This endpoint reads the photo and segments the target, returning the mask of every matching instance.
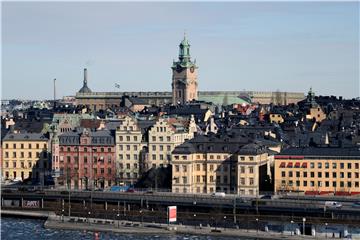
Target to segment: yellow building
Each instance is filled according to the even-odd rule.
[[[49,167],[48,156],[48,140],[43,134],[37,133],[8,133],[3,140],[2,147],[2,154],[3,159],[2,166],[2,172],[4,179],[15,180],[35,179],[40,180],[42,176],[49,173],[48,171]]]
[[[360,172],[360,150],[357,148],[290,148],[275,156],[275,192],[302,192],[306,194],[332,194],[341,195],[360,194],[360,180],[359,176]]]
[[[176,147],[172,154],[172,176],[173,174],[172,189],[173,192],[189,193],[208,193],[219,192],[239,194],[248,194],[253,195],[258,194],[260,190],[260,186],[265,180],[270,172],[269,159],[266,147],[256,144],[248,144],[248,139],[240,136],[197,136],[196,138]]]

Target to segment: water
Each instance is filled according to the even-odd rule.
[[[95,239],[94,232],[84,231],[55,230],[51,229],[46,229],[43,227],[45,220],[25,219],[17,218],[1,217],[1,239],[6,240],[10,239],[13,240],[30,240],[34,239],[38,240],[42,239],[61,240],[84,240],[88,239],[91,240]],[[245,238],[219,237],[211,236],[180,235],[146,235],[124,234],[120,234],[100,232],[100,239],[113,240],[133,240],[137,239],[142,240],[151,240],[149,239],[163,240],[167,239],[172,240],[230,240],[241,239],[245,240]]]

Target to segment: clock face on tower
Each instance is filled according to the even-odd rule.
[[[193,73],[195,69],[194,67],[191,67],[190,70],[191,73]]]

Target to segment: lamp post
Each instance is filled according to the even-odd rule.
[[[197,225],[195,218],[196,220],[196,214],[195,213],[193,214],[195,223],[194,227],[196,230],[196,223]]]
[[[303,235],[305,235],[305,226],[306,218],[304,218],[302,219],[303,223]]]
[[[257,228],[257,233],[258,235],[259,227],[259,220],[260,219],[256,218]]]
[[[91,224],[90,219],[91,212],[89,210],[88,214],[88,218],[89,226]]]
[[[325,223],[325,237],[327,240],[327,229],[328,223]]]
[[[226,228],[225,229],[226,223],[226,216],[222,217],[224,218],[224,232]]]
[[[293,225],[294,221],[292,219],[290,223],[291,223],[291,235],[293,235]]]

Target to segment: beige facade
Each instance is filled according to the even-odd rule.
[[[175,147],[183,143],[187,140],[192,139],[196,130],[196,124],[193,116],[190,120],[186,119],[178,118],[159,118],[158,120],[150,130],[148,134],[149,138],[148,147],[148,161],[146,165],[146,169],[159,167],[165,167],[170,164],[171,158],[171,153]]]
[[[118,174],[119,182],[125,184],[133,184],[139,177],[141,165],[141,160],[140,162],[141,155],[141,151],[146,144],[142,142],[142,135],[141,130],[137,124],[135,119],[127,115],[123,120],[123,121],[120,125],[116,130],[116,165]]]
[[[2,169],[4,179],[15,180],[36,179],[40,180],[40,178],[46,174],[48,170],[49,166],[48,157],[48,139],[44,137],[39,134],[26,134],[19,133],[15,134],[8,134],[5,138],[2,144],[2,158],[3,162]]]
[[[283,123],[284,121],[284,119],[282,115],[280,114],[274,113],[270,113],[269,115],[270,123]]]
[[[306,116],[306,118],[311,120],[314,119],[315,119],[316,122],[321,122],[325,119],[326,119],[327,116],[326,115],[320,106],[315,106],[317,107],[311,107],[308,112]]]
[[[251,154],[233,153],[224,151],[214,152],[207,152],[202,150],[198,151],[181,153],[182,149],[177,149],[172,155],[172,171],[173,175],[172,192],[191,193],[208,193],[219,192],[239,194],[254,195],[259,194],[261,182],[269,176],[271,179],[270,166],[270,156],[265,152]]]
[[[324,194],[328,193],[337,194],[360,194],[360,166],[360,154],[357,156],[346,156],[316,155],[282,155],[276,156],[275,163],[275,192],[287,192],[291,191],[318,194]]]
[[[266,153],[255,155],[237,155],[237,192],[241,195],[255,195],[259,194],[260,188],[260,179],[263,179],[267,175],[270,179],[272,178],[270,168],[270,164],[273,160],[273,156]]]

